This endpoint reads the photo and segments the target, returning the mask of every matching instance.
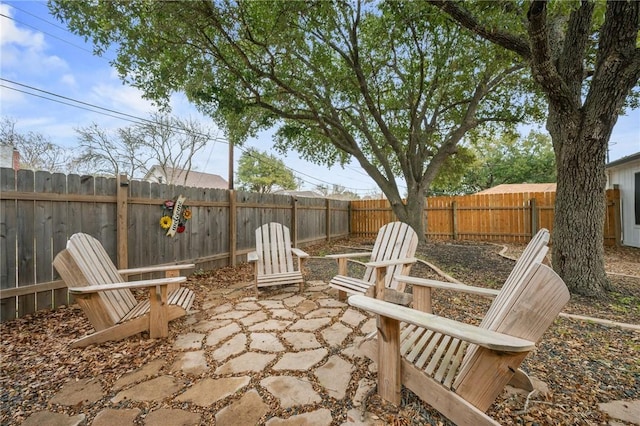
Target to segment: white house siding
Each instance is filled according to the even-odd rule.
[[[623,159],[612,163],[607,167],[608,187],[611,188],[618,187],[620,191],[621,206],[622,244],[626,246],[640,247],[640,153],[628,157],[628,162]]]

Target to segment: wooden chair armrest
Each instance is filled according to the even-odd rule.
[[[527,352],[533,350],[535,346],[534,342],[452,320],[369,297],[361,295],[354,295],[349,297],[348,301],[350,305],[376,314],[421,327],[496,351],[505,352]]]
[[[165,278],[119,283],[113,283],[81,287],[71,287],[67,290],[72,294],[88,294],[103,291],[139,288],[146,288],[165,285],[182,283],[186,281],[186,277],[173,277],[169,278]]]
[[[416,286],[426,287],[438,289],[443,289],[491,297],[494,297],[498,295],[500,291],[498,290],[453,283],[421,278],[407,276],[398,274],[394,276],[395,280]]]
[[[156,266],[135,268],[125,269],[121,269],[117,271],[123,275],[136,274],[140,274],[154,272],[161,272],[179,270],[194,269],[196,264],[176,264],[174,265],[170,265]]]
[[[338,259],[343,258],[347,258],[366,257],[364,256],[370,257],[372,253],[370,252],[360,252],[358,253],[354,253],[336,254],[332,254],[324,256],[327,258]]]
[[[259,258],[258,255],[256,251],[252,251],[247,254],[247,258],[248,262],[254,262],[258,261]]]
[[[291,250],[293,254],[299,258],[307,258],[309,255],[307,253],[300,249],[296,248],[292,248]]]
[[[406,258],[386,260],[381,261],[369,262],[363,264],[368,267],[378,268],[391,266],[398,265],[408,264],[417,262],[417,259],[414,257],[410,258]]]

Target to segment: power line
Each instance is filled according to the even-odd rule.
[[[22,93],[80,109],[110,117],[138,124],[142,122],[155,124],[154,121],[82,101],[71,98],[0,77],[0,80],[51,96],[63,99],[70,102],[67,102],[4,85],[0,85],[2,87]],[[71,46],[95,56],[93,51],[68,41],[41,29],[7,15],[0,14],[3,17],[30,28],[68,44]],[[352,188],[326,181],[284,165],[289,170],[300,175],[321,183],[333,186],[338,185],[355,192],[362,191],[370,191],[371,189]],[[65,31],[71,34],[66,28],[50,22],[32,13],[11,4],[11,7],[33,17],[54,27]],[[214,142],[218,141],[229,144],[227,140],[220,138],[213,138]],[[244,147],[238,146],[236,147],[245,153],[251,155]],[[169,126],[180,133],[182,129],[178,129],[173,126]],[[301,179],[304,182],[314,185],[314,183]],[[198,134],[201,136],[205,136],[211,139],[209,135]],[[359,173],[368,176],[364,173],[351,168]],[[101,59],[111,59],[109,58],[101,57]],[[69,103],[74,102],[81,105]]]
[[[45,23],[54,27],[62,30],[68,33],[68,29],[60,25],[51,22],[45,19],[30,12],[25,10],[18,7],[13,3],[6,3],[8,4],[14,9],[21,11],[21,12],[31,16]]]
[[[0,77],[0,81],[2,81],[22,87],[48,95],[48,97],[2,84],[0,86],[12,90],[36,97],[48,100],[87,111],[138,124],[147,123],[156,124],[151,120],[118,111],[68,97],[11,80]],[[285,165],[285,168],[297,174],[331,186],[337,185],[356,192],[370,191],[372,189],[357,188],[353,188],[340,185],[327,181],[297,170]],[[228,144],[228,140],[218,137],[212,138],[208,135],[202,134],[195,132],[200,136],[204,136],[208,137],[212,140]],[[246,147],[237,146],[237,148],[248,155],[252,155]],[[169,126],[181,133],[183,130],[173,126]],[[314,183],[302,178],[302,181],[313,185]],[[63,101],[53,98],[60,98],[66,100]],[[261,158],[253,157],[259,160]],[[70,103],[75,102],[76,104]]]
[[[47,32],[41,29],[9,16],[0,13],[0,16],[13,21],[42,33],[48,36],[70,45],[83,51],[91,53],[93,56],[94,52],[93,51],[73,43],[60,37]],[[106,59],[111,60],[112,58],[103,57]]]

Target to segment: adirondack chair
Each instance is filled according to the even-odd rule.
[[[362,346],[363,351],[378,363],[378,393],[384,398],[396,404],[400,403],[400,393],[402,383],[427,403],[458,425],[499,425],[485,413],[514,375],[524,359],[569,300],[569,292],[561,278],[550,268],[536,261],[515,280],[510,288],[502,288],[479,327],[368,297],[357,295],[349,297],[349,304],[379,315],[378,338]]]
[[[413,297],[413,307],[424,312],[432,313],[432,302],[431,304],[432,293],[434,289],[450,290],[457,292],[461,292],[490,297],[495,297],[500,294],[500,290],[489,289],[448,282],[420,278],[403,275],[396,275],[396,280],[403,283],[412,285]],[[548,245],[550,238],[550,234],[547,229],[542,228],[534,235],[517,261],[507,279],[501,289],[511,289],[518,281],[523,274],[536,263],[542,263],[549,249]]]
[[[194,268],[193,264],[174,265],[118,270],[98,240],[86,234],[79,233],[73,235],[67,243],[67,248],[59,253],[54,260],[53,264],[96,331],[71,343],[71,347],[81,347],[113,340],[119,340],[144,331],[149,331],[151,338],[168,337],[168,322],[185,315],[193,303],[195,295],[189,288],[179,286],[187,278],[178,276],[180,270]],[[151,273],[152,272],[165,272],[164,278],[131,282],[126,282],[122,275]],[[138,302],[130,289],[148,288],[150,299]]]
[[[346,300],[346,294],[367,294],[373,297],[386,299],[401,304],[410,304],[410,295],[404,293],[405,283],[396,281],[393,277],[397,274],[408,275],[411,267],[416,261],[414,257],[418,241],[417,233],[408,225],[401,222],[392,222],[381,227],[371,252],[350,253],[327,255],[326,257],[336,259],[338,263],[338,274],[330,281],[329,286],[338,290],[338,300]],[[369,262],[365,263],[366,268],[363,278],[348,277],[347,272],[347,260],[353,258],[370,256]]]
[[[256,229],[256,250],[248,253],[248,261],[254,265],[254,287],[256,296],[258,296],[258,288],[279,285],[299,284],[299,292],[303,289],[304,280],[302,274],[303,260],[307,258],[308,254],[297,248],[291,247],[290,232],[288,228],[279,223],[271,222]],[[293,255],[298,259],[294,267]]]

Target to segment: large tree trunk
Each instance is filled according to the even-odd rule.
[[[602,296],[604,290],[610,287],[604,266],[604,226],[606,210],[606,200],[605,189],[606,185],[605,166],[607,143],[612,124],[603,126],[609,129],[609,133],[598,132],[599,127],[604,124],[600,120],[597,124],[585,117],[586,113],[570,115],[555,110],[551,105],[548,123],[548,129],[552,136],[557,157],[557,185],[552,246],[552,259],[554,270],[562,277],[572,293],[588,296]]]
[[[391,203],[392,209],[400,221],[407,224],[412,227],[417,234],[420,243],[426,242],[426,233],[425,224],[426,224],[424,207],[425,203],[425,198],[423,193],[421,193],[417,196],[412,196],[407,199],[405,204],[395,203]]]

